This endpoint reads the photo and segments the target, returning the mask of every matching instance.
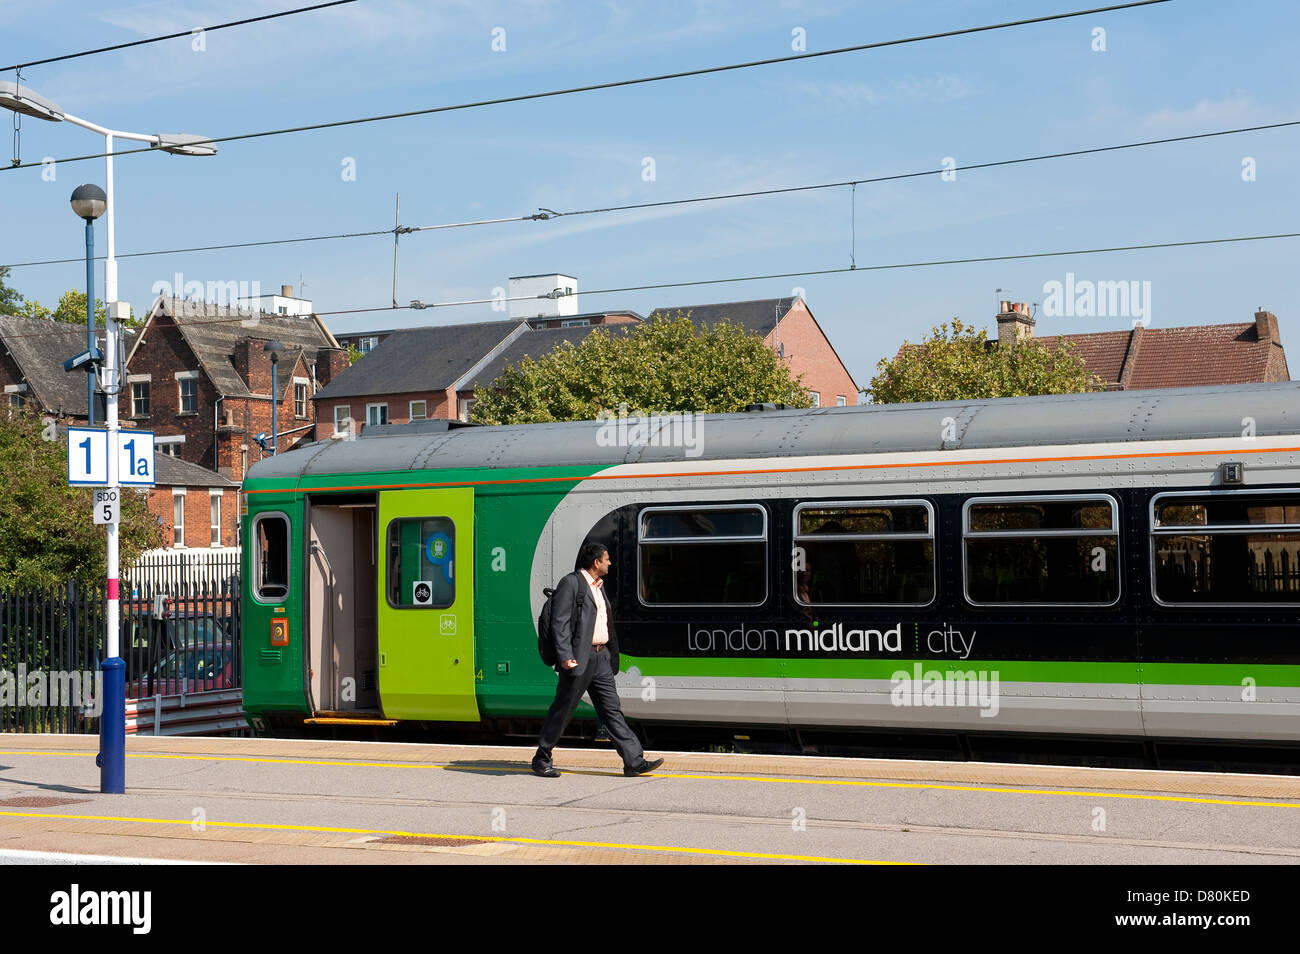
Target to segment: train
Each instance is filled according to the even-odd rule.
[[[520,426],[479,426],[444,420],[368,427],[263,459],[248,471],[241,499],[244,712],[255,734],[302,733],[343,725],[528,734],[552,702],[557,677],[537,656],[537,620],[546,589],[571,570],[584,542],[602,542],[613,559],[608,581],[621,655],[617,681],[624,713],[649,739],[672,728],[739,739],[761,731],[794,740],[839,732],[1296,745],[1300,734],[1300,382],[809,409],[756,405],[729,415],[674,414]],[[585,701],[575,731],[589,731]]]

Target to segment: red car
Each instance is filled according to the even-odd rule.
[[[159,694],[168,695],[235,688],[234,677],[235,654],[233,643],[196,643],[170,651],[150,672],[127,683],[126,691],[127,697],[138,698]]]

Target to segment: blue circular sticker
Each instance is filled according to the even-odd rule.
[[[443,564],[450,556],[452,547],[450,539],[445,533],[435,533],[428,540],[426,544],[426,554],[429,561],[436,565]]]

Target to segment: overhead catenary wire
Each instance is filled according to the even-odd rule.
[[[136,40],[108,46],[0,67],[1,72],[57,62],[135,47],[185,37],[191,37],[197,32],[208,33],[223,29],[276,19],[298,14],[353,3],[357,0],[331,0],[326,2],[276,13],[257,16],[160,36]]]
[[[948,171],[955,172],[971,171],[1217,137],[1300,126],[1300,120],[1282,122],[1053,153],[955,166],[950,169],[939,168],[857,179],[691,197],[679,199],[563,211],[544,208],[535,213],[516,216],[419,226],[401,226],[401,234],[530,221],[544,221],[566,217],[634,211],[652,208],[694,204],[848,187],[929,176]],[[282,239],[253,241],[118,254],[117,258],[141,257],[367,237],[395,234],[393,228],[365,231],[328,234]],[[4,269],[85,262],[83,257],[0,264]]]
[[[958,265],[1121,252],[1300,238],[1300,232],[1295,232],[1116,246],[958,258],[783,272],[698,280],[666,282],[586,290],[581,293],[588,296],[780,279]],[[317,317],[456,307],[515,301],[532,301],[544,296],[514,296],[425,303],[417,301],[407,305],[362,307],[312,312]],[[256,322],[264,315],[258,312],[233,310],[230,315],[185,322],[187,326]],[[8,338],[35,337],[70,333],[63,328],[46,331],[10,334]],[[281,320],[288,316],[267,314],[268,319]],[[196,303],[200,307],[212,307],[205,303]],[[72,330],[80,326],[68,325]]]
[[[296,126],[194,141],[188,145],[215,144],[247,140],[501,105],[660,82],[851,53],[1061,20],[1165,3],[1171,0],[1131,0],[1125,3],[966,28],[784,56],[565,88],[385,114]],[[55,163],[68,163],[103,158],[110,154],[102,152],[56,159]],[[114,158],[156,151],[155,146],[113,152]],[[33,167],[43,163],[23,163],[0,168],[0,172]]]

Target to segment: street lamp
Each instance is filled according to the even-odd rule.
[[[117,304],[117,275],[114,234],[114,212],[113,139],[118,138],[148,143],[152,146],[173,155],[201,156],[216,156],[217,148],[202,136],[191,134],[140,134],[110,129],[69,114],[56,104],[32,90],[11,81],[0,81],[0,108],[5,108],[29,117],[51,122],[67,122],[105,136],[106,167],[107,213],[106,225],[107,241],[105,272],[105,296],[110,328],[118,317],[113,306]]]
[[[119,431],[118,400],[121,384],[118,364],[119,322],[129,317],[129,306],[117,300],[117,265],[115,260],[113,138],[140,141],[174,155],[215,156],[217,147],[194,134],[150,135],[113,130],[74,116],[41,95],[12,81],[0,81],[0,107],[42,121],[71,123],[104,136],[106,160],[106,191],[84,185],[73,196],[74,211],[87,220],[88,275],[91,279],[92,218],[85,213],[99,208],[95,215],[106,213],[105,303],[106,307],[106,335],[104,362],[104,382],[106,400],[108,464],[107,478],[108,490],[120,492],[117,448]],[[119,545],[118,524],[107,524],[107,600],[104,675],[104,706],[101,717],[101,793],[123,793],[125,789],[125,721],[124,664],[120,657]],[[88,306],[90,347],[93,354],[93,281],[88,279]],[[93,378],[88,384],[89,413],[93,422]],[[97,195],[77,194],[88,188],[94,188]]]
[[[278,339],[273,339],[266,342],[263,352],[269,355],[272,365],[272,445],[271,454],[275,455],[278,450],[278,403],[279,399],[278,384],[278,363],[282,353],[286,350],[284,345]]]
[[[107,199],[103,190],[92,184],[82,184],[75,189],[70,200],[74,213],[85,221],[87,293],[87,349],[92,355],[95,351],[94,282],[94,222],[106,209]],[[86,364],[87,373],[88,425],[94,426],[94,387],[96,366],[94,360]]]

